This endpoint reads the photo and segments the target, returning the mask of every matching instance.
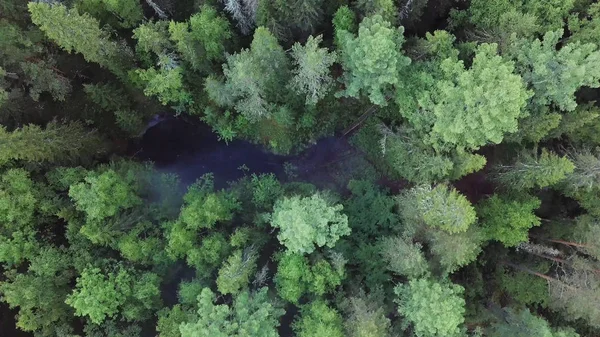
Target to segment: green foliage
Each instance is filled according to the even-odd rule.
[[[101,220],[116,215],[119,211],[131,208],[141,204],[142,200],[136,195],[136,188],[133,181],[125,179],[113,170],[108,170],[98,175],[91,173],[85,178],[85,182],[80,182],[70,187],[69,195],[74,201],[78,210],[84,212],[90,221]]]
[[[471,68],[466,70],[463,62],[451,58],[443,60],[440,65],[442,79],[438,80],[432,90],[424,93],[419,101],[423,108],[434,118],[431,135],[434,146],[441,147],[447,144],[460,148],[477,149],[481,146],[491,143],[498,144],[503,140],[504,134],[517,131],[517,121],[526,115],[525,108],[527,100],[531,97],[531,93],[527,91],[521,78],[513,73],[513,63],[505,60],[497,54],[495,45],[483,44],[478,47]]]
[[[293,327],[297,337],[317,337],[321,336],[340,337],[344,336],[342,317],[335,309],[330,308],[323,300],[316,300],[302,307],[300,319],[294,322]]]
[[[253,204],[260,209],[269,209],[275,204],[276,200],[282,197],[284,192],[283,187],[274,174],[263,174],[261,175],[252,175],[251,179],[252,191],[253,194],[252,199]]]
[[[306,291],[306,280],[310,272],[310,268],[307,259],[298,254],[288,253],[282,255],[279,261],[277,272],[274,279],[279,296],[285,300],[296,304],[300,298]]]
[[[215,296],[210,289],[204,288],[198,298],[198,318],[189,323],[182,323],[180,327],[181,337],[249,337],[253,336],[278,337],[279,318],[285,312],[269,301],[266,287],[253,294],[246,291],[241,293],[236,297],[232,306],[224,304],[215,305]]]
[[[169,35],[169,22],[165,21],[150,21],[141,24],[133,30],[133,38],[137,40],[136,49],[138,52],[147,53],[151,52],[157,55],[161,55],[170,46]]]
[[[275,38],[266,28],[260,27],[255,31],[250,50],[245,49],[238,53],[227,57],[227,63],[222,66],[225,79],[224,83],[211,77],[207,79],[205,88],[209,96],[214,102],[223,107],[233,108],[240,114],[250,121],[255,122],[261,119],[270,117],[274,114],[273,105],[282,97],[281,88],[285,86],[290,75],[289,62],[284,51]]]
[[[0,182],[0,221],[3,225],[3,231],[16,230],[23,228],[30,228],[34,226],[35,222],[34,214],[39,204],[39,193],[30,177],[28,172],[22,169],[13,169],[3,172]]]
[[[383,106],[387,105],[386,91],[399,82],[398,72],[404,67],[408,66],[411,62],[409,58],[401,54],[401,47],[404,40],[403,35],[404,31],[403,27],[395,28],[378,14],[364,19],[360,24],[357,37],[345,30],[339,30],[338,35],[339,43],[341,47],[341,62],[344,68],[344,83],[347,88],[338,95],[358,98],[360,92],[364,92],[373,104]]]
[[[418,186],[413,188],[404,194],[399,198],[400,212],[405,221],[412,222],[421,222],[427,225],[435,228],[439,228],[450,233],[458,233],[466,231],[477,219],[475,210],[468,200],[456,190],[445,185],[438,185],[433,188],[429,186]]]
[[[86,268],[77,279],[76,287],[72,294],[67,297],[66,303],[74,308],[76,316],[87,316],[94,324],[101,324],[107,317],[114,318],[119,312],[126,321],[134,321],[146,319],[150,310],[155,308],[160,302],[159,276],[152,273],[142,273],[120,266],[113,272],[104,273],[98,268]]]
[[[63,5],[51,5],[47,3],[37,3],[33,2],[28,4],[31,15],[31,20],[52,40],[69,53],[74,51],[82,54],[87,61],[97,63],[101,66],[106,68],[124,80],[126,69],[131,68],[131,53],[125,45],[110,39],[107,32],[103,31],[99,26],[99,22],[87,14],[80,15],[76,9],[69,9]],[[118,3],[121,1],[111,0],[110,2]]]
[[[70,290],[69,282],[72,276],[69,268],[70,258],[63,250],[49,247],[40,250],[36,250],[36,254],[31,260],[27,273],[18,273],[14,270],[5,272],[6,277],[0,284],[0,292],[2,296],[2,301],[6,302],[11,308],[18,308],[17,327],[25,331],[38,331],[49,332],[55,327],[70,320],[71,313],[68,306],[64,302]]]
[[[541,201],[534,197],[525,195],[521,196],[504,196],[494,195],[481,203],[478,208],[478,214],[485,232],[490,239],[496,240],[501,242],[508,247],[515,246],[522,242],[528,241],[528,232],[530,228],[541,225],[541,220],[533,212],[540,207]]]
[[[364,127],[357,136],[357,141],[358,145],[370,150],[370,156],[376,158],[383,158],[385,164],[392,173],[415,183],[429,183],[443,180],[452,173],[453,165],[451,159],[444,155],[436,153],[432,148],[425,146],[417,135],[411,130],[402,129],[397,132],[393,131],[381,123],[376,127],[370,128]]]
[[[356,16],[354,12],[347,6],[343,5],[338,8],[333,18],[333,25],[335,32],[335,42],[338,47],[342,45],[340,40],[344,34],[343,32],[355,33],[357,29]]]
[[[573,172],[575,168],[574,164],[566,157],[560,157],[553,153],[543,149],[540,156],[526,152],[521,155],[513,165],[499,165],[494,168],[494,176],[496,180],[505,186],[517,190],[525,190],[533,188],[542,188],[554,185],[560,182]]]
[[[218,15],[217,11],[211,7],[206,5],[201,8],[200,12],[190,17],[189,22],[181,23],[171,22],[169,25],[169,31],[177,49],[181,54],[192,66],[195,70],[205,70],[207,65],[205,61],[220,61],[225,59],[225,44],[232,36],[228,21],[223,17]]]
[[[64,101],[72,89],[69,79],[56,73],[52,68],[51,70],[52,65],[43,61],[38,63],[24,62],[21,63],[21,67],[24,73],[27,77],[27,84],[31,86],[29,93],[34,101],[39,101],[41,93],[48,92],[55,101]]]
[[[176,108],[182,110],[187,106],[193,103],[191,95],[185,88],[183,81],[183,68],[180,67],[177,61],[169,55],[161,55],[159,62],[160,69],[152,67],[148,69],[137,69],[135,73],[145,85],[144,94],[148,96],[156,95],[163,105],[175,104]]]
[[[348,184],[348,189],[352,192],[352,197],[345,202],[344,208],[348,218],[348,223],[352,231],[351,239],[358,242],[370,239],[377,237],[380,233],[391,230],[399,224],[399,216],[395,213],[396,203],[394,198],[387,195],[371,182],[363,180],[351,180]]]
[[[253,248],[249,248],[244,250],[237,250],[227,259],[219,270],[216,281],[219,292],[225,295],[228,294],[237,294],[247,286],[256,269],[256,261],[258,257]]]
[[[504,269],[500,279],[502,289],[506,291],[513,300],[520,304],[527,305],[538,305],[542,307],[547,307],[549,300],[548,288],[546,280],[543,279],[524,272],[510,272]]]
[[[157,313],[158,319],[156,329],[160,337],[181,337],[180,328],[179,330],[180,325],[193,320],[196,319],[195,314],[193,310],[184,308],[181,304],[177,304],[171,308],[163,308]],[[198,294],[193,298],[195,304],[196,303]]]
[[[312,253],[316,247],[321,247],[326,246],[331,248],[341,236],[349,235],[348,219],[346,215],[341,213],[343,206],[339,204],[334,205],[326,199],[326,196],[319,194],[315,194],[311,196],[302,198],[298,196],[286,197],[277,201],[271,216],[271,223],[272,227],[280,229],[278,236],[280,243],[284,245],[289,252],[301,254]]]
[[[184,204],[181,211],[181,219],[190,229],[211,228],[218,222],[225,222],[232,219],[235,211],[239,206],[234,197],[224,192],[214,192],[213,181],[212,175],[208,174],[203,176],[187,189],[188,190],[184,197]]]
[[[47,124],[44,129],[32,124],[27,125],[10,132],[0,125],[0,141],[3,145],[0,149],[0,165],[12,160],[19,161],[42,163],[63,163],[76,162],[84,158],[89,158],[106,150],[105,141],[97,132],[86,129],[80,122],[74,122],[63,124],[54,121]]]
[[[600,70],[595,66],[600,58],[600,52],[595,44],[582,44],[578,42],[568,43],[557,50],[557,45],[564,32],[560,30],[547,32],[542,40],[537,39],[532,42],[528,40],[518,40],[511,45],[510,54],[515,61],[517,70],[521,73],[524,81],[530,85],[535,94],[532,99],[532,103],[540,106],[553,105],[565,111],[572,111],[576,109],[575,93],[581,86],[600,87]]]
[[[319,45],[322,41],[322,34],[315,38],[310,36],[304,46],[296,42],[292,47],[291,54],[296,67],[293,71],[293,76],[290,83],[291,88],[298,94],[306,96],[306,105],[314,105],[326,95],[333,85],[333,79],[330,73],[330,68],[336,60],[336,54],[328,52],[327,48],[319,48]]]
[[[322,19],[323,15],[323,2],[316,0],[299,0],[292,3],[280,0],[276,0],[269,2],[259,2],[256,15],[256,20],[259,25],[267,28],[271,31],[281,40],[288,40],[291,36],[292,30],[299,30],[303,32],[313,32]]]
[[[402,284],[395,287],[394,291],[397,297],[396,302],[398,305],[398,313],[406,318],[406,320],[412,324],[415,335],[419,337],[432,336],[456,336],[460,335],[460,325],[464,322],[465,302],[462,296],[464,288],[458,285],[450,283],[440,283],[424,279],[410,280],[407,284]]]
[[[220,265],[222,261],[226,258],[230,248],[224,236],[220,233],[212,233],[202,239],[199,247],[194,247],[195,243],[195,236],[194,232],[183,231],[182,235],[189,235],[189,237],[181,239],[182,246],[173,250],[180,249],[181,255],[187,254],[187,259],[188,265],[195,267],[197,272],[201,272],[208,274],[215,268]]]
[[[100,84],[84,84],[84,90],[88,97],[103,110],[107,112],[112,113],[115,117],[117,125],[123,130],[132,135],[139,135],[141,131],[143,131],[145,126],[143,119],[139,112],[131,109],[130,99],[122,89],[108,83]]]
[[[584,13],[572,13],[568,21],[568,29],[571,34],[569,40],[574,42],[589,43],[594,43],[598,44],[599,41],[598,36],[600,32],[600,3],[592,3]]]
[[[433,256],[431,260],[439,265],[435,271],[442,275],[446,275],[455,272],[461,267],[465,266],[474,261],[482,250],[481,246],[486,236],[478,226],[471,226],[467,231],[459,233],[451,234],[443,230],[429,231],[426,238],[430,251]]]
[[[320,259],[311,264],[306,258],[299,254],[291,253],[284,253],[279,257],[277,273],[274,278],[278,293],[283,299],[296,304],[304,294],[309,293],[321,296],[332,291],[338,286],[345,277],[345,271],[343,265],[335,265],[324,259]]]
[[[395,23],[398,10],[394,1],[390,0],[357,0],[354,5],[363,16],[367,17],[375,15],[380,15],[387,21],[391,23]]]
[[[84,332],[86,337],[141,337],[142,330],[140,326],[133,324],[128,324],[118,323],[113,320],[108,320],[99,325],[93,324],[87,324],[84,328]]]
[[[581,336],[572,329],[553,329],[545,319],[534,315],[527,309],[516,311],[510,308],[504,309],[506,313],[505,318],[504,317],[505,322],[497,322],[491,327],[490,336],[499,337],[577,337]]]
[[[81,12],[87,12],[101,19],[108,17],[107,21],[114,23],[117,27],[126,28],[134,28],[144,17],[142,7],[139,2],[132,0],[80,0],[78,6]]]
[[[389,270],[396,274],[404,276],[410,279],[421,277],[429,272],[429,265],[422,251],[422,245],[419,243],[414,243],[400,237],[397,236],[393,237],[384,237],[380,243],[381,250],[380,253],[382,257],[386,262]]]
[[[361,292],[356,296],[349,298],[346,311],[348,312],[347,318],[345,322],[345,328],[346,336],[353,337],[385,337],[390,336],[390,331],[391,325],[390,320],[386,315],[386,311],[383,305],[382,291],[368,294]]]
[[[204,287],[202,282],[196,279],[182,282],[179,284],[178,297],[179,303],[189,306],[195,306],[197,303],[197,298],[200,293]]]

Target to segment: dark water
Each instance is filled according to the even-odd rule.
[[[292,165],[302,180],[313,182],[321,186],[326,186],[330,178],[327,174],[325,166],[334,161],[341,155],[352,150],[345,140],[332,137],[322,139],[307,149],[295,155],[282,156],[271,153],[260,146],[245,141],[237,140],[227,143],[219,140],[209,127],[203,124],[179,118],[169,117],[147,129],[139,143],[135,157],[139,160],[153,162],[157,170],[167,173],[176,173],[180,178],[183,186],[187,186],[206,173],[213,173],[216,188],[226,187],[228,182],[237,180],[248,174],[273,173],[280,179],[285,179],[286,175],[284,168],[286,162]]]
[[[213,173],[215,178],[215,186],[219,188],[226,187],[227,182],[236,180],[249,173],[274,173],[279,176],[284,175],[283,164],[292,157],[281,156],[266,152],[260,147],[247,142],[238,140],[227,143],[218,140],[215,134],[205,125],[176,118],[168,118],[148,129],[142,138],[136,156],[140,160],[153,161],[158,171],[178,174],[184,186],[189,185],[205,173]]]

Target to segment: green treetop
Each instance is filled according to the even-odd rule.
[[[255,336],[278,337],[279,318],[285,312],[269,302],[267,288],[263,288],[252,294],[246,291],[238,295],[231,306],[224,304],[215,305],[215,295],[209,288],[204,288],[198,297],[198,315],[197,320],[179,325],[181,337],[251,337]]]
[[[426,279],[410,280],[407,284],[402,284],[395,287],[394,291],[397,297],[396,302],[398,305],[398,313],[406,318],[407,322],[412,324],[414,333],[418,337],[442,337],[459,336],[461,331],[460,326],[464,323],[465,302],[462,296],[464,291],[464,287],[450,283],[440,283]]]
[[[518,120],[526,115],[525,108],[527,101],[531,95],[526,89],[521,77],[513,73],[514,69],[513,63],[505,60],[497,54],[496,45],[490,44],[483,44],[478,47],[471,67],[467,71],[462,61],[458,61],[451,58],[443,60],[440,65],[442,79],[438,80],[430,91],[425,92],[419,101],[425,111],[429,112],[434,117],[431,135],[433,146],[443,148],[445,143],[459,148],[476,149],[489,143],[499,144],[503,139],[505,133],[517,132]]]
[[[540,156],[526,152],[519,156],[515,163],[508,165],[499,165],[494,168],[494,176],[496,180],[505,186],[517,190],[522,190],[534,188],[542,188],[554,185],[560,182],[573,173],[575,168],[574,164],[565,156],[561,157],[553,153],[543,149]]]
[[[547,32],[542,40],[537,39],[532,42],[525,39],[517,40],[511,45],[509,55],[515,60],[517,69],[522,75],[524,81],[530,85],[534,92],[532,103],[541,106],[552,104],[565,111],[573,111],[577,106],[574,93],[583,86],[596,88],[600,86],[600,69],[596,66],[600,60],[600,52],[595,44],[582,44],[578,42],[567,43],[558,50],[557,45],[563,34],[562,30]]]
[[[300,318],[294,322],[293,327],[297,337],[319,337],[323,336],[334,337],[340,337],[344,336],[343,323],[342,317],[336,310],[329,307],[326,302],[320,300],[316,300],[302,307]]]
[[[341,213],[343,205],[331,205],[323,195],[319,194],[315,194],[311,196],[302,198],[298,196],[286,197],[277,201],[271,216],[271,226],[281,229],[278,235],[279,242],[284,245],[289,252],[302,254],[311,253],[318,247],[333,247],[338,239],[342,236],[349,235],[350,233],[347,216]]]
[[[77,316],[86,316],[95,324],[102,323],[107,317],[114,317],[119,313],[128,321],[144,320],[150,310],[156,307],[160,300],[160,291],[159,287],[160,279],[156,274],[148,273],[140,273],[130,269],[120,266],[113,272],[104,273],[100,268],[86,268],[78,278],[75,289],[72,294],[68,296],[66,303],[73,307]]]
[[[386,92],[399,83],[399,71],[411,63],[409,58],[401,54],[401,49],[404,39],[403,35],[404,31],[403,27],[395,28],[378,14],[364,19],[360,24],[357,36],[345,30],[340,30],[337,34],[339,41],[341,52],[340,60],[344,68],[344,78],[345,90],[338,94],[345,96],[358,98],[361,92],[368,96],[372,103],[382,106],[387,105]]]
[[[232,107],[240,114],[250,121],[256,121],[270,116],[274,113],[273,104],[280,100],[285,93],[282,89],[286,84],[290,75],[289,62],[282,47],[278,43],[276,38],[266,28],[260,27],[255,31],[253,41],[249,50],[245,49],[238,53],[227,57],[227,63],[222,66],[226,81],[222,82],[212,77],[208,77],[205,88],[210,98],[218,105],[224,107]]]
[[[126,72],[131,66],[132,53],[124,44],[111,40],[106,32],[99,27],[99,22],[87,14],[79,14],[76,9],[69,9],[63,5],[40,2],[32,2],[28,4],[32,21],[52,40],[69,53],[74,51],[82,54],[87,61],[94,62],[108,69],[121,78],[126,79]]]
[[[423,223],[429,226],[439,228],[450,233],[457,233],[465,231],[477,220],[475,210],[468,200],[456,190],[445,185],[438,185],[432,189],[430,186],[421,186],[415,187],[404,194],[398,199],[402,217],[407,221],[412,222]]]
[[[482,225],[489,238],[495,240],[502,242],[507,247],[519,245],[519,243],[528,241],[528,232],[530,228],[541,225],[540,219],[533,212],[541,206],[541,201],[535,197],[527,196],[505,196],[493,195],[492,197],[482,202],[478,208],[478,215],[480,216]]]
[[[326,48],[319,48],[319,45],[322,41],[322,36],[320,35],[315,38],[310,36],[305,45],[303,46],[298,43],[293,44],[291,53],[296,67],[293,71],[293,76],[290,83],[291,88],[300,95],[306,96],[306,104],[310,105],[314,105],[326,95],[331,88],[333,83],[333,79],[330,73],[330,68],[336,60],[336,53],[329,53]]]

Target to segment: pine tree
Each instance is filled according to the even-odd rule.
[[[4,127],[0,126],[0,141],[3,145],[0,149],[0,165],[13,160],[35,163],[59,163],[76,162],[84,158],[90,158],[103,152],[106,148],[105,140],[95,131],[86,129],[80,122],[74,122],[64,124],[52,121],[43,129],[36,125],[26,125],[9,133]]]
[[[132,66],[132,53],[125,44],[110,39],[109,34],[101,29],[98,21],[87,14],[79,14],[76,9],[69,9],[63,5],[40,2],[32,2],[28,4],[32,20],[46,35],[68,53],[74,52],[81,53],[87,61],[96,63],[112,72],[124,80],[127,72]]]

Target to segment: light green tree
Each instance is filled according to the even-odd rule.
[[[541,201],[537,198],[530,196],[504,196],[494,195],[481,203],[478,207],[478,214],[485,232],[490,239],[496,240],[501,242],[507,247],[519,245],[519,243],[528,241],[528,232],[530,228],[541,225],[540,218],[535,215],[534,211],[541,206]]]
[[[436,82],[431,91],[425,91],[421,96],[419,102],[423,109],[434,117],[431,133],[431,141],[435,147],[442,148],[447,144],[461,148],[476,149],[489,143],[499,144],[506,133],[517,132],[518,120],[526,116],[525,106],[531,94],[526,88],[520,76],[513,73],[514,69],[513,63],[505,60],[497,54],[496,45],[492,44],[483,44],[478,47],[471,67],[467,71],[463,62],[451,58],[441,61],[440,66],[442,78]]]
[[[318,337],[322,336],[337,337],[343,337],[344,333],[342,316],[334,309],[330,308],[324,300],[317,300],[305,305],[301,309],[301,317],[292,324],[297,337]]]
[[[248,248],[243,250],[237,250],[224,262],[223,266],[219,269],[218,276],[216,280],[217,288],[221,294],[237,294],[249,285],[250,279],[254,274],[256,270],[256,261],[258,257],[253,247]]]
[[[318,247],[326,246],[331,248],[341,236],[349,235],[348,219],[346,215],[341,213],[343,206],[339,204],[333,206],[322,194],[315,194],[311,196],[302,198],[298,196],[286,197],[277,201],[271,216],[271,226],[280,230],[278,237],[280,243],[286,247],[289,252],[301,254],[312,253]]]
[[[414,333],[417,337],[455,336],[459,336],[461,331],[460,326],[464,323],[465,301],[462,296],[464,291],[464,287],[450,283],[440,283],[426,279],[410,280],[407,284],[401,284],[395,287],[394,291],[397,297],[395,301],[398,305],[398,313],[406,318],[407,322],[412,325]]]
[[[386,21],[379,15],[365,18],[360,24],[357,36],[345,30],[340,30],[337,34],[341,51],[340,59],[344,69],[344,78],[345,90],[337,95],[358,98],[361,92],[368,96],[372,103],[381,106],[387,105],[386,92],[399,82],[399,71],[410,64],[411,60],[400,52],[404,39],[403,35],[404,31],[403,27],[396,28]]]
[[[400,196],[398,200],[402,217],[407,221],[415,223],[422,223],[435,228],[439,228],[450,233],[457,233],[466,231],[477,219],[475,210],[466,198],[453,188],[442,184],[433,187],[425,185],[415,187]]]
[[[71,186],[69,194],[78,209],[86,214],[87,218],[92,221],[99,220],[116,215],[119,211],[131,208],[141,204],[142,200],[136,195],[136,187],[133,181],[125,179],[113,170],[108,170],[100,174],[92,173],[85,178],[85,181]]]
[[[249,337],[253,336],[278,337],[279,318],[285,312],[270,302],[267,292],[267,288],[263,288],[252,294],[247,291],[243,292],[236,296],[233,305],[219,304],[215,306],[215,295],[209,288],[204,288],[198,298],[197,320],[180,325],[181,337]]]
[[[517,190],[522,190],[534,188],[542,188],[555,185],[563,181],[566,177],[574,172],[575,166],[566,156],[561,157],[545,149],[543,149],[540,155],[538,155],[527,152],[522,153],[513,165],[499,165],[494,167],[493,175],[496,180],[505,186]]]
[[[557,50],[557,45],[563,34],[562,30],[547,32],[542,40],[537,39],[532,42],[524,39],[515,41],[510,48],[509,56],[515,60],[516,67],[525,82],[529,84],[535,94],[532,99],[533,103],[540,106],[552,104],[565,111],[573,111],[577,106],[574,93],[583,86],[596,88],[600,86],[600,71],[595,65],[600,61],[600,52],[596,44],[582,44],[578,42],[568,43]]]
[[[209,77],[206,82],[205,88],[210,98],[217,104],[225,108],[233,108],[240,114],[250,121],[255,122],[264,118],[271,117],[274,112],[275,105],[286,92],[281,90],[287,84],[291,74],[289,61],[283,49],[278,43],[276,38],[266,28],[260,27],[255,30],[253,41],[250,49],[245,49],[238,53],[227,57],[227,63],[223,65],[224,82],[220,81],[213,77]]]
[[[322,258],[313,263],[309,262],[307,258],[299,254],[291,253],[282,253],[279,258],[277,272],[274,278],[278,294],[284,299],[297,305],[300,298],[305,294],[309,293],[321,296],[334,290],[340,285],[345,276],[345,272],[343,264],[339,263],[332,263]]]
[[[333,83],[333,79],[330,73],[330,68],[336,60],[336,54],[328,52],[327,48],[319,48],[319,45],[322,41],[322,36],[320,35],[315,38],[311,35],[304,46],[298,43],[293,44],[291,53],[294,63],[293,76],[291,79],[290,86],[298,95],[306,96],[306,105],[314,105],[326,95],[332,87]]]
[[[224,17],[220,16],[214,8],[207,5],[201,7],[200,12],[191,16],[188,22],[177,23],[172,21],[169,25],[169,31],[171,38],[175,43],[176,48],[186,61],[190,63],[195,70],[207,70],[207,61],[220,61],[225,59],[225,44],[232,36],[229,23]]]
[[[115,270],[107,273],[98,268],[89,267],[83,270],[82,274],[78,277],[75,289],[67,298],[66,303],[74,308],[76,316],[87,316],[94,324],[99,324],[108,318],[112,318],[119,314],[127,321],[134,321],[146,319],[148,314],[160,304],[160,279],[158,275],[151,273],[141,273],[119,265]]]
[[[350,297],[347,301],[345,310],[347,314],[344,325],[345,327],[346,336],[353,337],[390,337],[391,324],[390,320],[387,316],[383,299],[383,292],[380,290],[366,295],[364,291],[360,291],[357,295]]]
[[[180,218],[190,229],[211,228],[218,222],[225,222],[232,219],[235,210],[239,208],[238,202],[231,194],[224,191],[214,192],[213,177],[211,173],[203,176],[188,188],[187,192],[184,196],[184,204],[181,210]]]
[[[408,240],[398,236],[383,238],[379,244],[380,246],[380,254],[386,262],[389,270],[396,274],[404,276],[410,279],[418,278],[429,272],[429,266],[422,249],[422,245],[419,243],[413,243]]]

